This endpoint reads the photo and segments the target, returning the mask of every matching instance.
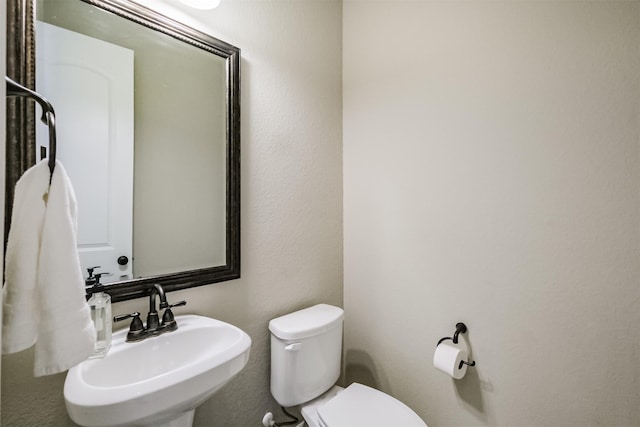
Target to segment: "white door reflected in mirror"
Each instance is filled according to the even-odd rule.
[[[56,108],[58,140],[57,157],[65,167],[74,187],[78,203],[78,245],[83,273],[90,267],[101,266],[96,272],[108,272],[112,274],[103,276],[102,283],[132,279],[132,249],[134,124],[134,52],[129,49],[42,22],[37,21],[37,88]],[[48,133],[41,127],[37,127],[37,146],[48,146]]]

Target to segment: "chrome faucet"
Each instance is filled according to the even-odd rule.
[[[184,300],[174,304],[168,304],[164,290],[160,284],[153,284],[149,296],[149,311],[147,317],[147,323],[145,327],[140,319],[140,313],[136,312],[130,314],[115,316],[113,320],[117,322],[128,318],[132,318],[129,331],[127,335],[126,341],[131,342],[140,341],[149,337],[176,330],[178,327],[171,309],[173,307],[187,305]],[[160,323],[158,312],[156,308],[156,297],[159,297],[160,301],[159,309],[164,309],[162,320]]]

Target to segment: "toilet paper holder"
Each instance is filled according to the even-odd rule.
[[[459,321],[456,325],[456,329],[454,333],[453,337],[444,337],[439,340],[436,347],[444,341],[448,340],[452,340],[454,344],[458,344],[459,340],[459,334],[463,332],[463,334],[467,332],[467,328],[465,324]],[[461,369],[464,364],[465,364],[471,367],[476,365],[476,361],[467,362],[469,361],[460,361],[458,369]]]

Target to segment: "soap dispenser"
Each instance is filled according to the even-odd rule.
[[[89,274],[84,284],[88,287],[86,291],[92,295],[88,301],[90,308],[91,317],[94,323],[96,331],[96,341],[94,353],[90,358],[97,358],[104,357],[110,348],[112,337],[112,321],[111,298],[108,294],[104,292],[104,288],[100,281],[101,276],[106,273],[93,274],[94,269],[99,267],[87,268]]]

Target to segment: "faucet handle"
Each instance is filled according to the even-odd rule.
[[[188,303],[184,300],[183,300],[176,303],[168,305],[168,307],[169,309],[174,307],[183,306],[184,306]]]
[[[140,313],[138,312],[133,312],[133,313],[121,315],[118,315],[114,316],[113,321],[116,322],[117,322],[128,319],[129,318],[133,318],[132,324],[138,317],[139,320]]]
[[[174,317],[173,313],[170,308],[175,307],[182,306],[186,305],[186,301],[185,300],[172,304],[168,305],[164,313],[163,312],[162,324],[164,328],[170,331],[177,329],[177,324]]]
[[[144,326],[140,317],[140,312],[134,312],[129,314],[121,315],[114,316],[113,321],[117,322],[131,318],[132,319],[126,341],[128,342],[142,340],[144,331]]]

